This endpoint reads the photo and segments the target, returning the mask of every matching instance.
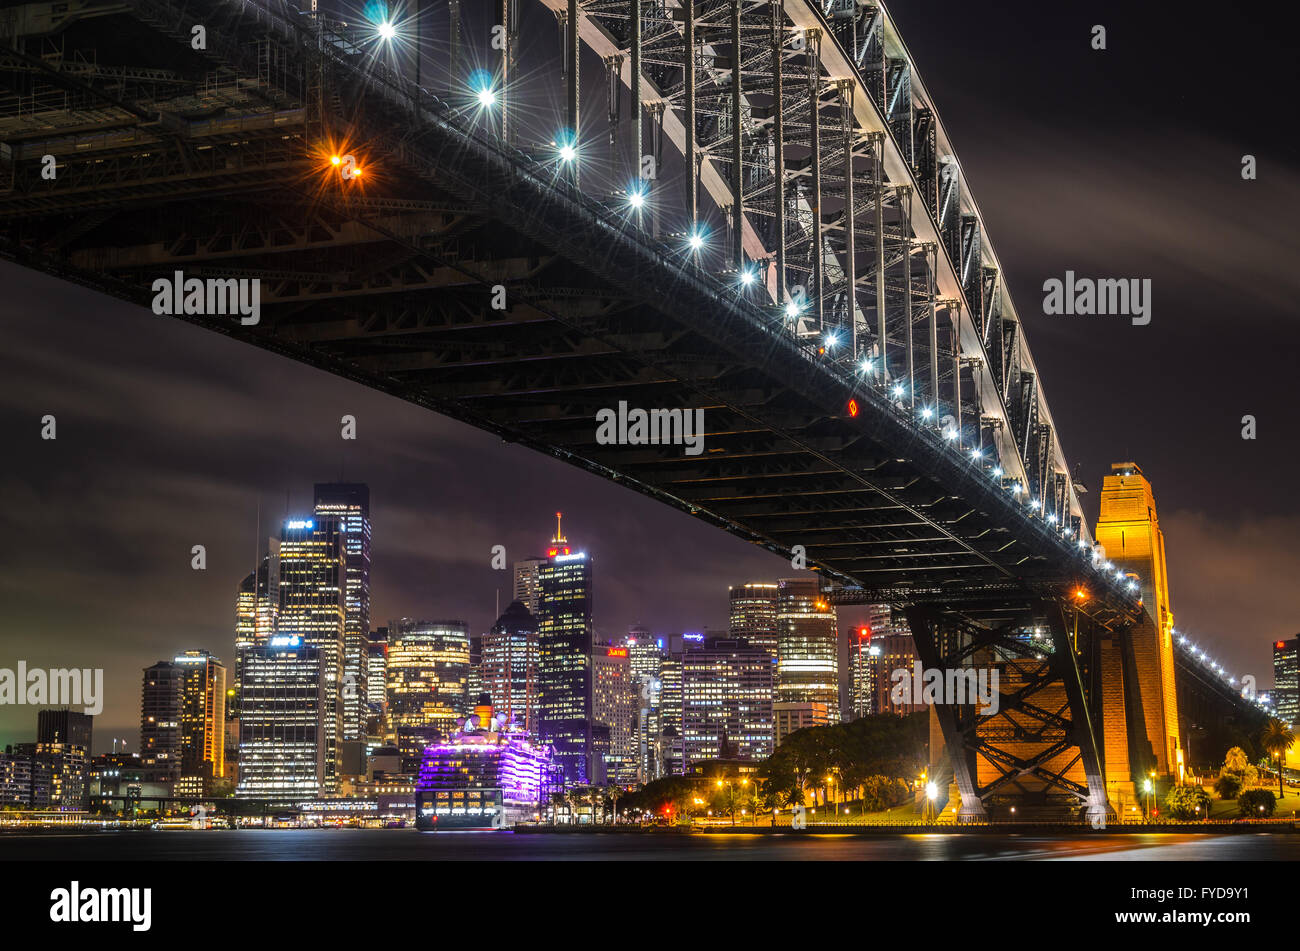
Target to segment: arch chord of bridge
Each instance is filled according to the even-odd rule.
[[[261,322],[246,326],[226,314],[186,313],[181,318],[404,398],[612,479],[788,558],[798,545],[842,596],[905,605],[927,666],[1011,663],[1020,681],[999,726],[963,708],[939,710],[968,816],[1010,789],[1106,808],[1094,644],[1139,622],[1142,605],[1095,557],[1052,413],[981,217],[933,104],[885,8],[879,3],[735,0],[541,0],[562,18],[564,75],[518,71],[518,0],[503,0],[497,113],[435,95],[385,58],[372,29],[312,15],[280,0],[69,0],[0,10],[0,255],[145,306],[159,277],[260,281]],[[727,245],[719,266],[589,185],[594,176],[517,143],[519,82],[563,84],[566,120],[581,135],[592,126],[580,113],[582,44],[606,63],[613,137],[630,142],[634,178],[645,149],[662,169],[664,143],[683,157],[681,180],[647,179],[652,196],[682,205],[681,235],[721,214]],[[595,413],[625,403],[630,407],[704,409],[707,438],[699,456],[674,445],[605,445],[596,439]],[[346,146],[371,170],[362,184],[342,181],[327,156]],[[1004,780],[979,785],[975,759],[998,763]],[[191,46],[193,24],[206,25],[206,49]],[[1069,599],[1080,583],[1090,592],[1087,611]],[[457,32],[428,18],[421,35]],[[44,155],[56,156],[57,178],[43,178]],[[1051,631],[1040,648],[1026,641],[1036,627]],[[491,307],[496,288],[505,288],[505,309]]]

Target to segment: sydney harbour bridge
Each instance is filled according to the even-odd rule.
[[[476,0],[359,6],[280,0],[61,0],[0,7],[0,256],[147,307],[159,280],[258,281],[258,322],[197,306],[178,317],[409,400],[616,481],[788,558],[804,555],[837,601],[886,602],[904,611],[927,669],[1001,665],[1003,695],[996,715],[959,705],[936,706],[934,747],[946,749],[965,818],[986,817],[999,801],[1110,815],[1140,777],[1176,778],[1180,761],[1162,548],[1127,562],[1095,546],[1046,393],[977,204],[930,95],[885,7],[874,0]],[[704,409],[704,452],[689,456],[678,446],[599,443],[595,415],[624,401],[633,407]]]

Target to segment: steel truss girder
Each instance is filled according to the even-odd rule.
[[[986,818],[990,799],[1025,776],[1033,776],[1042,783],[1048,796],[1054,791],[1084,805],[1089,816],[1105,815],[1108,806],[1098,737],[1093,728],[1095,699],[1086,692],[1078,657],[1090,657],[1090,645],[1101,633],[1088,626],[1083,633],[1084,649],[1080,655],[1069,638],[1062,606],[1068,596],[1062,590],[1053,598],[1030,603],[1014,619],[999,626],[981,626],[961,617],[964,610],[950,606],[913,604],[904,609],[920,661],[926,669],[945,671],[966,666],[979,652],[990,652],[989,661],[998,652],[1026,658],[1018,670],[1026,682],[1016,691],[1001,694],[997,714],[980,714],[973,708],[941,703],[934,707],[962,797],[962,816],[968,819]],[[1049,628],[1051,646],[1040,654],[1033,645],[1015,646],[1013,632],[1036,624]],[[1044,708],[1030,699],[1052,688],[1063,689],[1066,703],[1058,709]],[[999,776],[982,787],[978,782],[978,761],[989,763]],[[1003,742],[1038,745],[1026,756],[1002,747]],[[1081,762],[1086,783],[1072,781],[1065,773]],[[1047,765],[1073,750],[1066,765],[1054,770]],[[1026,667],[1030,653],[1036,666]]]

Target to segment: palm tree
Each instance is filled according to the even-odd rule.
[[[1284,796],[1283,779],[1283,768],[1286,753],[1295,743],[1296,739],[1295,735],[1288,725],[1275,718],[1270,718],[1261,737],[1261,744],[1265,750],[1276,757],[1278,762],[1279,800]]]
[[[625,792],[623,788],[616,784],[612,784],[607,788],[607,793],[613,804],[613,808],[611,824],[617,823],[617,804],[618,800]]]

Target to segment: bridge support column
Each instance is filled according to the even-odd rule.
[[[940,703],[932,707],[933,715],[938,722],[955,781],[962,799],[957,821],[971,821],[987,819],[987,812],[978,790],[975,754],[965,739],[965,732],[959,722],[959,707]],[[912,607],[905,610],[905,614],[918,657],[925,669],[944,669],[943,654],[940,645],[940,610]]]

